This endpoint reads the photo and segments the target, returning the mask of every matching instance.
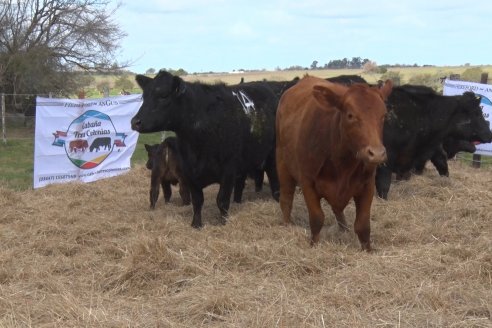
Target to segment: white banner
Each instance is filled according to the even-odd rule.
[[[486,120],[490,122],[490,120],[492,117],[492,85],[461,81],[449,80],[445,80],[443,90],[443,94],[447,96],[460,95],[465,92],[470,91],[482,97],[480,106],[482,107],[483,114]],[[476,154],[492,156],[492,143],[488,143],[484,144],[480,144],[476,145]]]
[[[142,102],[141,94],[97,99],[71,99],[37,98],[36,107],[35,144],[34,157],[34,188],[42,187],[52,183],[58,183],[76,181],[89,182],[121,174],[130,170],[130,160],[136,146],[139,134],[131,129],[130,120],[137,112]]]

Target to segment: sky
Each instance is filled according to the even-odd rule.
[[[127,0],[114,0],[113,6],[119,2],[121,6],[116,12],[114,20],[127,35],[120,43],[120,48],[116,57],[119,63],[127,61],[131,62],[130,71],[143,74],[149,69],[183,69],[189,73],[214,72],[230,72],[240,70],[271,70],[299,65],[308,68],[316,59],[319,67],[332,60],[357,57],[374,61],[379,65],[392,64],[451,66],[468,64],[475,65],[492,64],[492,0],[317,0],[147,0],[143,1]]]

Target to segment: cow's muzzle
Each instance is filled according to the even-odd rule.
[[[132,130],[134,130],[138,132],[140,132],[141,126],[141,120],[137,118],[133,117],[135,118],[132,118],[131,122],[131,126]]]
[[[387,155],[386,150],[384,146],[366,146],[366,147],[358,151],[357,156],[360,159],[367,163],[374,164],[380,164],[386,161],[387,159]]]

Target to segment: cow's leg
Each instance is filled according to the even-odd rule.
[[[283,219],[284,224],[291,224],[291,217],[292,206],[294,195],[296,187],[296,182],[294,178],[290,174],[285,166],[281,161],[277,161],[277,169],[280,186],[280,190],[279,201]]]
[[[192,227],[193,227],[197,229],[201,228],[203,225],[202,223],[201,212],[204,200],[203,190],[200,188],[194,187],[190,187],[192,206],[193,204],[193,214]]]
[[[275,161],[273,156],[269,156],[267,159],[265,166],[265,170],[268,178],[272,196],[278,203],[280,195],[279,177],[277,173],[278,172],[277,170]],[[263,173],[260,175],[263,177]],[[263,185],[263,180],[262,183]],[[295,185],[294,188],[295,190]]]
[[[388,196],[389,191],[391,182],[391,176],[392,172],[391,171],[385,164],[378,166],[377,170],[376,171],[376,185],[377,193],[379,197],[386,200]]]
[[[245,183],[247,176],[246,174],[241,174],[237,176],[235,180],[234,191],[234,202],[239,203],[241,204],[243,191],[245,187]]]
[[[221,223],[225,225],[227,218],[230,204],[230,200],[236,178],[235,173],[228,172],[223,174],[216,200],[217,205],[220,211],[220,215]]]
[[[319,235],[324,223],[324,214],[322,210],[320,202],[321,198],[318,194],[313,186],[308,185],[304,185],[302,188],[304,198],[308,209],[309,215],[309,221],[312,235],[311,244],[312,245],[316,244],[319,240]]]
[[[422,175],[427,161],[425,160],[417,160],[414,166],[414,172],[419,175]]]
[[[155,208],[155,205],[158,199],[159,195],[160,183],[159,185],[160,178],[158,174],[153,170],[151,175],[151,179],[150,198],[150,208],[153,209]]]
[[[163,179],[162,180],[161,184],[163,189],[164,195],[164,199],[165,203],[167,203],[169,202],[172,195],[171,183]]]
[[[345,232],[349,230],[348,227],[348,225],[346,221],[343,209],[331,207],[334,214],[338,224],[339,230]]]
[[[264,179],[264,173],[263,169],[256,169],[254,175],[255,173],[254,181],[255,179],[255,192],[261,192],[263,187]]]
[[[356,216],[354,224],[354,230],[357,235],[361,245],[362,249],[366,251],[371,251],[370,234],[370,216],[371,206],[374,194],[374,184],[367,184],[365,188],[362,193],[354,197],[355,204],[356,208]]]
[[[443,149],[442,148],[435,152],[431,158],[431,161],[436,168],[440,176],[444,176],[449,177],[449,171],[447,159],[447,155]]]
[[[181,181],[179,181],[179,193],[182,200],[182,204],[185,205],[189,205],[191,201],[190,196],[190,192],[186,184]]]

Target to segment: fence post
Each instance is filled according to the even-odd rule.
[[[477,154],[473,154],[472,159],[472,167],[476,168],[480,168],[481,166],[481,155]],[[485,84],[487,84],[488,80],[488,73],[482,73],[480,83]]]
[[[3,92],[1,95],[1,104],[2,122],[2,133],[3,143],[5,144],[7,143],[6,134],[6,122],[5,117],[6,113],[5,106],[5,95]]]

